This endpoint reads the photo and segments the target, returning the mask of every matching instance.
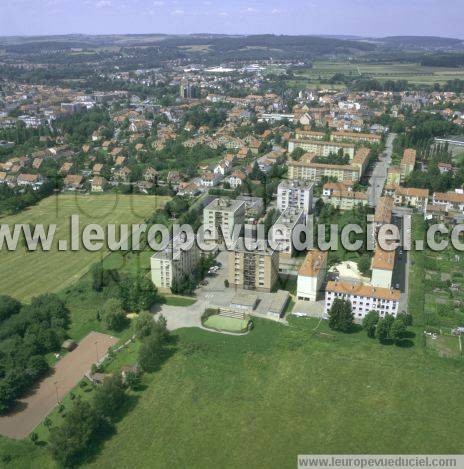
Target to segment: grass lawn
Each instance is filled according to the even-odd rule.
[[[208,318],[204,323],[205,327],[224,331],[229,332],[240,333],[247,329],[248,320],[242,320],[237,318],[225,317],[217,315],[213,315]]]
[[[170,306],[175,306],[184,307],[193,305],[197,300],[197,298],[188,297],[172,295],[167,294],[162,297],[162,303],[167,305]]]
[[[146,216],[162,206],[169,198],[153,196],[125,196],[117,194],[91,195],[66,195],[46,198],[38,204],[16,215],[0,218],[1,223],[12,225],[20,223],[27,224],[57,224],[53,247],[49,252],[27,252],[22,245],[14,251],[0,250],[0,278],[2,278],[2,292],[22,300],[28,300],[33,296],[48,292],[56,292],[74,283],[87,271],[91,264],[107,255],[109,251],[90,252],[82,248],[78,251],[58,251],[57,246],[58,240],[70,240],[69,228],[71,215],[75,214],[79,215],[81,228],[88,223],[97,223],[101,225],[142,222]]]
[[[461,405],[463,362],[426,353],[420,335],[413,339],[415,345],[409,348],[381,345],[361,332],[346,335],[331,332],[330,341],[313,332],[319,321],[311,319],[291,318],[289,327],[256,318],[253,333],[240,337],[215,334],[197,329],[178,330],[177,351],[156,374],[145,375],[134,406],[116,425],[116,433],[103,443],[101,451],[86,467],[110,468],[119,467],[146,468],[148,460],[153,468],[178,467],[200,468],[213,467],[294,468],[297,453],[463,453],[464,409]],[[16,455],[14,467],[53,467],[45,448],[35,448],[27,442],[14,443],[0,438],[0,454]],[[320,327],[321,332],[329,332],[324,321]]]

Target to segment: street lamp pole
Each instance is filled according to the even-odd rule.
[[[57,404],[59,404],[58,386],[58,382],[56,381],[54,382],[56,394]]]
[[[98,341],[95,341],[96,352],[97,360],[97,365],[99,361],[98,345]]]

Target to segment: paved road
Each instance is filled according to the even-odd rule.
[[[393,147],[393,142],[396,137],[396,134],[392,133],[387,136],[386,143],[386,148],[383,157],[375,165],[369,180],[368,196],[369,206],[375,207],[382,193],[386,180],[387,172],[391,162]]]

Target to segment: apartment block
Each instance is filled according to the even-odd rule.
[[[394,204],[394,201],[392,197],[385,196],[379,198],[376,208],[374,216],[373,225],[373,233],[374,239],[376,242],[378,232],[381,226],[386,224],[390,224],[392,220],[392,212]]]
[[[381,318],[388,314],[396,316],[398,312],[400,297],[400,291],[386,288],[377,287],[361,284],[357,284],[349,282],[337,282],[331,281],[327,284],[325,296],[324,316],[327,317],[334,300],[338,298],[349,301],[351,304],[353,313],[356,320],[362,320],[369,311],[374,310],[378,312]]]
[[[281,258],[288,258],[292,257],[294,250],[292,240],[292,235],[294,230],[297,225],[305,223],[305,214],[302,209],[294,208],[288,208],[284,211],[283,211],[271,229],[270,234],[275,244],[279,246],[279,254]]]
[[[350,164],[345,165],[335,164],[319,163],[315,162],[316,154],[312,153],[308,153],[302,156],[300,160],[296,161],[292,160],[288,162],[288,176],[290,180],[305,180],[319,182],[323,177],[330,178],[334,178],[338,181],[351,181],[355,182],[360,180],[366,169],[369,161],[370,150],[363,147],[358,150],[351,160]]]
[[[381,135],[366,133],[356,132],[338,131],[334,131],[329,134],[329,138],[331,142],[356,142],[377,143],[381,143]],[[325,132],[302,130],[299,129],[295,131],[295,138],[298,140],[322,140],[326,139],[327,135]]]
[[[401,183],[411,174],[414,169],[416,161],[416,150],[411,148],[404,149],[404,151],[400,166],[401,176]]]
[[[422,212],[426,212],[428,203],[429,195],[429,189],[412,188],[408,188],[395,185],[387,185],[384,189],[384,194],[389,196],[393,198],[395,206],[406,206],[413,207],[417,209]]]
[[[277,207],[280,212],[284,211],[288,208],[302,209],[306,215],[307,214],[311,213],[313,204],[313,189],[314,185],[312,182],[301,180],[284,180],[279,184],[277,192]]]
[[[273,250],[268,247],[262,249],[252,250],[247,249],[244,242],[244,238],[239,238],[233,250],[229,251],[228,268],[228,279],[230,287],[241,288],[247,290],[255,290],[265,292],[271,292],[278,278],[279,260],[278,252]]]
[[[297,138],[289,141],[288,148],[289,153],[293,152],[297,148],[301,148],[308,152],[312,152],[320,156],[328,156],[331,154],[337,154],[341,149],[343,152],[343,154],[348,155],[351,160],[354,156],[355,152],[355,145],[348,143],[339,143],[329,142],[317,140],[309,140],[301,138],[302,139]]]
[[[322,198],[324,203],[333,205],[336,208],[342,210],[350,210],[355,207],[360,205],[365,207],[368,203],[368,197],[366,192],[354,191],[352,182],[347,181],[336,183],[332,182],[324,184],[322,194]]]
[[[444,208],[445,212],[453,211],[457,212],[464,213],[464,194],[455,192],[450,192],[444,193],[434,192],[432,200],[432,204],[435,206]]]
[[[297,285],[297,296],[298,300],[311,301],[315,301],[317,300],[326,276],[328,252],[326,251],[313,250],[308,252],[306,257],[298,272]]]
[[[191,241],[184,251],[175,246],[179,246],[180,240],[175,241],[171,240],[170,244],[163,250],[156,253],[150,258],[151,270],[151,277],[153,284],[157,287],[160,292],[170,292],[173,280],[179,281],[185,276],[192,274],[197,267],[200,260],[200,251],[194,239]]]
[[[209,205],[204,208],[203,215],[203,223],[205,228],[205,232],[208,231],[212,234],[208,237],[205,233],[205,241],[214,241],[221,245],[224,241],[224,238],[232,239],[233,232],[235,224],[244,224],[246,207],[245,201],[241,200],[235,200],[227,198],[215,198]]]
[[[372,260],[371,268],[372,270],[371,283],[374,287],[391,288],[393,271],[395,264],[396,250],[386,251],[380,248],[380,246],[376,246]]]

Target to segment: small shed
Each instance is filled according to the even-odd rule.
[[[231,301],[230,306],[231,309],[237,312],[248,314],[251,314],[256,307],[258,300],[257,295],[252,293],[242,293],[238,294],[235,294]]]
[[[289,295],[288,291],[278,290],[273,296],[272,301],[267,314],[271,317],[277,319],[283,316],[284,310],[288,303],[289,299]]]
[[[68,339],[66,340],[65,340],[61,346],[61,348],[69,352],[73,350],[77,347],[77,343],[74,340]]]

